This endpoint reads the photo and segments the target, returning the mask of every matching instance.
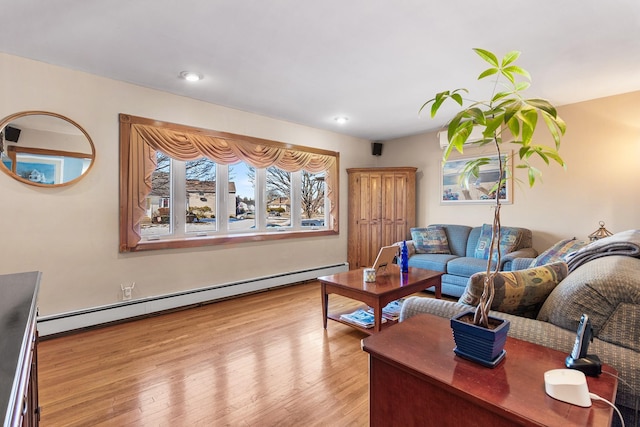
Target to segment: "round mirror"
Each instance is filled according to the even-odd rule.
[[[40,111],[25,111],[8,116],[0,122],[0,169],[17,180],[32,185],[46,187],[53,187],[69,185],[82,178],[92,167],[95,156],[95,150],[92,140],[84,129],[71,119],[55,113]]]

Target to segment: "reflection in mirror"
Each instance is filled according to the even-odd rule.
[[[89,171],[95,158],[95,150],[92,140],[83,128],[67,117],[54,113],[42,111],[27,111],[8,116],[0,122],[0,168],[15,179],[32,185],[46,187],[67,185],[77,181]]]

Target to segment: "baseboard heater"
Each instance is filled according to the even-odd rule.
[[[329,275],[348,270],[348,263],[332,265],[285,273],[242,281],[217,285],[169,294],[143,298],[58,314],[38,317],[37,322],[39,335],[43,336],[62,333],[84,328],[151,314],[164,311],[210,302],[217,300],[305,281],[314,279],[320,276]]]

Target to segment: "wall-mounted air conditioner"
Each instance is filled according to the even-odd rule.
[[[477,127],[474,127],[467,141],[464,145],[468,145],[473,142],[481,140],[483,136],[481,128]],[[444,130],[437,133],[437,137],[439,141],[440,147],[442,149],[446,148],[448,144],[447,131],[448,130]]]

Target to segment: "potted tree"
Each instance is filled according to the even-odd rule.
[[[499,180],[490,192],[494,199],[492,231],[483,292],[476,310],[452,318],[457,353],[488,366],[495,366],[504,356],[503,346],[509,326],[505,319],[490,318],[489,313],[494,297],[494,280],[499,271],[501,253],[500,249],[501,231],[500,223],[501,191],[506,185],[506,162],[514,162],[515,167],[527,170],[528,184],[531,188],[541,175],[540,171],[528,161],[533,157],[541,159],[547,165],[553,161],[564,167],[564,162],[558,152],[566,127],[553,105],[545,99],[526,99],[523,94],[529,87],[531,78],[528,72],[515,64],[521,53],[513,50],[499,60],[495,54],[487,50],[475,48],[474,51],[490,66],[479,75],[478,80],[491,79],[492,91],[490,100],[470,101],[467,106],[463,97],[469,90],[462,88],[439,93],[422,105],[420,112],[429,107],[433,119],[444,103],[452,101],[463,107],[447,125],[448,144],[443,155],[443,161],[447,160],[454,150],[463,153],[463,147],[474,129],[482,131],[482,139],[469,142],[473,145],[492,147],[499,160]],[[491,162],[487,156],[466,162],[460,177],[460,184],[474,182],[479,176],[481,167]],[[554,147],[534,143],[533,138],[540,117],[554,140]],[[465,337],[459,337],[458,327],[478,331],[480,344],[470,349],[464,347],[470,340]],[[503,146],[506,142],[518,146],[517,155],[503,157]],[[497,335],[495,344],[489,342],[492,338]]]

